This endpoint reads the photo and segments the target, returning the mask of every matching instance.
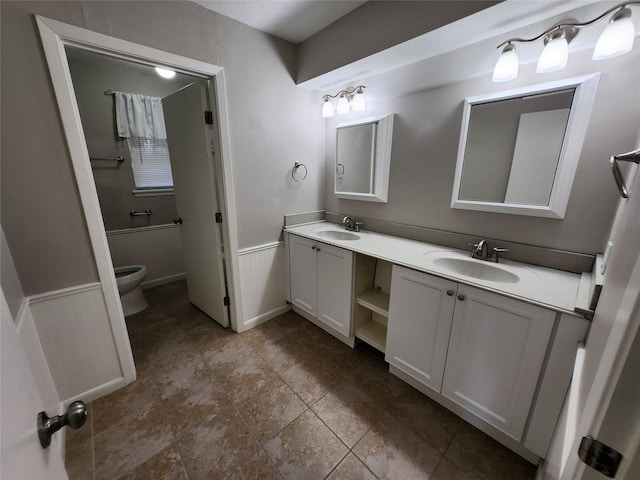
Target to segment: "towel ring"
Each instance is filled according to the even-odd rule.
[[[299,162],[295,162],[293,169],[292,167],[291,175],[294,180],[298,182],[300,182],[306,179],[308,172],[307,167],[303,164]],[[300,167],[304,168],[304,174],[302,177],[296,176],[296,172]]]
[[[336,168],[337,180],[342,180],[343,176],[344,178],[345,169],[344,164],[338,162]]]

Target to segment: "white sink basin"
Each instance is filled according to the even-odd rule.
[[[519,276],[511,272],[506,270],[478,260],[444,257],[440,257],[433,260],[434,264],[444,269],[449,270],[453,273],[482,280],[501,283],[516,283],[520,281]]]
[[[360,239],[360,235],[352,232],[341,230],[321,230],[314,233],[320,237],[325,238],[333,240],[348,240],[346,241],[356,240]]]

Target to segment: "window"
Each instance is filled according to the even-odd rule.
[[[140,137],[130,137],[127,139],[131,157],[131,161],[136,189],[133,193],[137,195],[171,193],[173,192],[173,181],[169,156],[167,139],[151,139]]]

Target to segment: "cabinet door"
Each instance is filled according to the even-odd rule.
[[[289,235],[290,277],[290,291],[291,302],[296,306],[314,316],[316,315],[317,265],[316,243],[315,241],[295,235]]]
[[[443,395],[475,414],[516,440],[520,442],[532,402],[556,314],[546,309],[463,285],[459,286],[442,390]]]
[[[456,283],[394,265],[392,275],[386,352],[385,359],[392,365],[427,386],[440,393],[455,301]]]
[[[318,242],[317,247],[318,264],[317,297],[318,303],[317,318],[324,323],[346,336],[351,336],[352,284],[353,258],[353,252]]]

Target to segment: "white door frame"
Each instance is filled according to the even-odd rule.
[[[135,380],[135,370],[110,254],[83,130],[64,46],[68,45],[152,66],[167,66],[180,72],[212,79],[209,85],[211,97],[216,99],[222,172],[221,187],[221,209],[225,221],[222,225],[229,293],[231,298],[230,319],[231,328],[237,332],[237,321],[242,318],[242,308],[240,298],[240,287],[236,214],[224,72],[222,67],[134,43],[67,24],[40,16],[36,17],[68,145],[86,223],[102,289],[126,383]]]

